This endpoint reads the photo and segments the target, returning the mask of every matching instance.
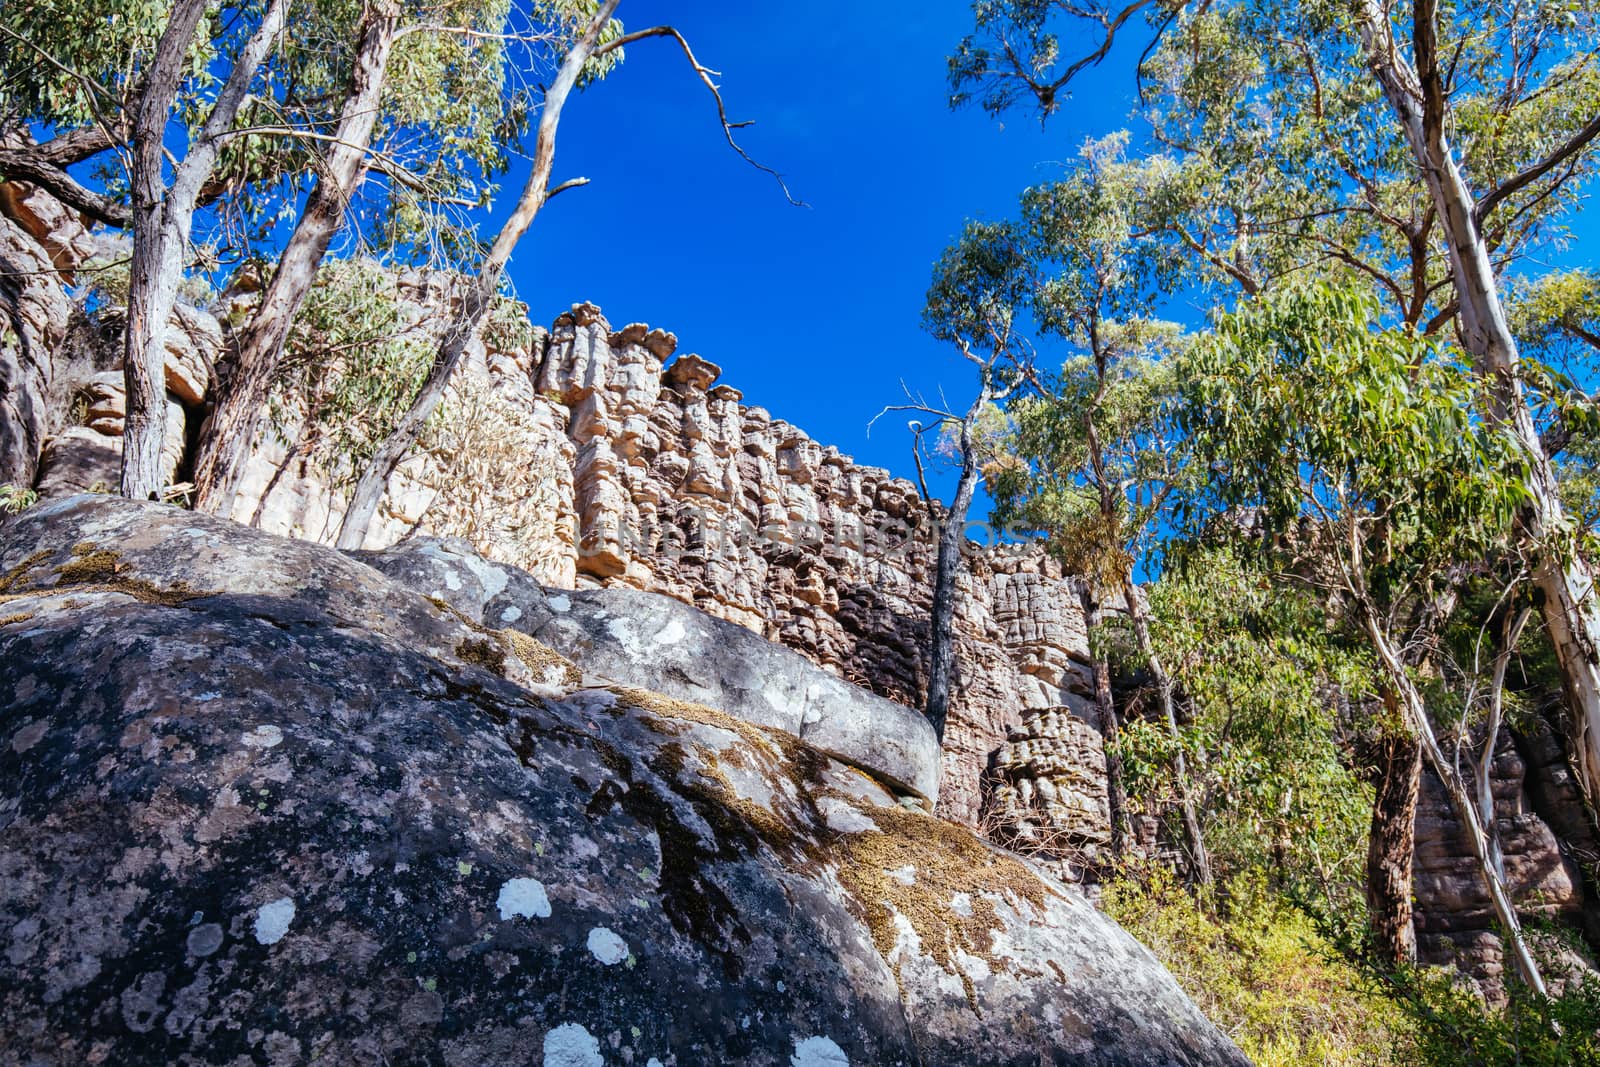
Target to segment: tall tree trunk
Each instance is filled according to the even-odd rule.
[[[134,124],[130,177],[133,208],[129,296],[124,345],[126,404],[120,484],[121,495],[134,499],[156,499],[162,490],[161,463],[166,430],[165,341],[189,242],[197,198],[216,161],[224,134],[232,125],[251,81],[285,23],[288,0],[270,0],[258,27],[240,51],[207,119],[174,169],[170,186],[165,180],[165,135],[197,28],[209,5],[205,0],[176,0],[139,94]]]
[[[365,178],[369,146],[400,21],[399,6],[390,0],[384,0],[366,9],[339,123],[306,206],[281,254],[251,321],[235,339],[233,364],[225,382],[218,384],[214,407],[201,431],[195,470],[196,508],[226,515],[230,512],[250,445],[258,427],[287,336],[356,189]]]
[[[1171,681],[1154,646],[1146,613],[1130,574],[1123,575],[1123,591],[1140,651],[1155,680],[1165,725],[1174,744],[1174,773],[1186,845],[1189,853],[1192,875],[1200,885],[1209,885],[1214,879],[1191,791],[1186,758],[1182,749],[1182,739],[1176,714]]]
[[[346,550],[361,547],[392,473],[416,441],[424,425],[443,398],[451,378],[493,300],[512,251],[551,194],[549,183],[553,168],[556,137],[561,112],[586,62],[595,52],[601,34],[617,8],[619,0],[604,0],[580,39],[571,47],[545,97],[535,138],[532,169],[513,212],[501,228],[467,294],[461,312],[446,331],[429,374],[404,416],[381,444],[364,469],[341,524],[336,546]]]
[[[1415,821],[1422,763],[1421,748],[1415,737],[1404,731],[1388,730],[1380,740],[1377,758],[1378,774],[1371,821],[1366,869],[1366,893],[1369,926],[1377,952],[1386,963],[1397,966],[1415,962],[1416,954],[1412,888],[1415,847]]]
[[[1394,649],[1371,603],[1363,603],[1361,607],[1364,624],[1373,648],[1410,728],[1414,731],[1424,757],[1442,784],[1455,815],[1462,823],[1493,909],[1508,941],[1507,948],[1519,977],[1527,987],[1540,995],[1547,993],[1542,976],[1527,944],[1508,889],[1492,858],[1489,834],[1479,816],[1478,808],[1458,771],[1439,746],[1422,698]]]
[[[1573,547],[1547,543],[1568,526],[1552,466],[1540,441],[1517,374],[1518,349],[1507,322],[1487,244],[1480,229],[1476,204],[1444,135],[1446,102],[1437,64],[1434,12],[1430,3],[1417,4],[1412,34],[1418,69],[1405,62],[1398,51],[1387,14],[1377,0],[1362,0],[1360,30],[1369,65],[1388,98],[1423,174],[1444,231],[1460,314],[1460,339],[1490,391],[1495,416],[1526,452],[1529,499],[1520,516],[1520,527],[1536,561],[1533,579],[1542,596],[1540,605],[1569,701],[1569,731],[1581,783],[1592,813],[1600,802],[1600,604],[1595,597],[1593,571]]]
[[[1120,723],[1111,686],[1109,663],[1103,648],[1093,652],[1093,670],[1100,729],[1103,739],[1106,765],[1108,809],[1113,857],[1119,861],[1125,858],[1132,835],[1123,780],[1123,770],[1117,748],[1120,736]],[[1096,643],[1102,621],[1102,613],[1099,599],[1087,578],[1079,581],[1080,598],[1091,646]]]
[[[930,623],[930,663],[925,712],[942,746],[946,730],[955,662],[953,624],[957,578],[965,536],[966,518],[974,494],[977,477],[977,459],[971,433],[974,422],[990,400],[991,392],[985,375],[983,386],[961,422],[959,431],[960,465],[956,491],[939,531]]]

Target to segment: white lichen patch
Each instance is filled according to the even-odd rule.
[[[604,1062],[599,1050],[599,1041],[578,1023],[565,1023],[546,1033],[543,1044],[543,1067],[603,1067]]]
[[[950,906],[953,912],[960,916],[969,918],[973,915],[971,894],[965,892],[957,892],[952,895]]]
[[[879,831],[879,827],[870,817],[848,802],[836,797],[826,796],[817,801],[817,808],[823,816],[828,827],[836,832],[845,833],[855,833],[873,831]]]
[[[687,632],[680,619],[673,618],[657,633],[657,641],[661,644],[675,644],[684,640],[687,636]]]
[[[254,935],[258,942],[264,945],[274,945],[285,936],[295,916],[296,908],[292,898],[282,897],[259,906],[254,923]]]
[[[261,724],[243,734],[241,740],[246,747],[261,749],[270,749],[282,743],[284,736],[280,728],[273,724]]]
[[[504,883],[499,891],[497,905],[502,921],[517,918],[549,918],[552,912],[546,889],[539,880],[531,878],[512,878]]]
[[[509,624],[514,622],[522,616],[522,611],[517,605],[508,605],[502,611],[500,615],[500,621],[505,624]]]
[[[571,610],[572,603],[570,597],[563,594],[558,594],[547,598],[547,604],[554,611],[560,613],[565,613]]]
[[[912,886],[916,884],[916,869],[914,865],[907,864],[899,868],[887,872],[888,876],[903,885]]]
[[[790,1061],[791,1067],[849,1067],[849,1060],[841,1048],[830,1038],[818,1036],[795,1040],[795,1048]]]
[[[625,940],[606,927],[597,927],[590,930],[587,940],[587,948],[597,961],[608,966],[623,962],[629,955],[629,948]]]

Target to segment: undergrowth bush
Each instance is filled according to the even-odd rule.
[[[1428,1067],[1600,1067],[1600,982],[1591,977],[1567,981],[1557,997],[1538,997],[1519,985],[1507,988],[1507,1003],[1499,1010],[1487,1010],[1477,992],[1445,971],[1432,969],[1401,974],[1390,979],[1397,1001],[1414,1021],[1416,1063]]]
[[[1154,868],[1118,878],[1105,887],[1102,904],[1106,911],[1162,961],[1191,999],[1261,1067],[1414,1067],[1412,1024],[1403,1008],[1358,966],[1343,958],[1309,918],[1272,893],[1260,879],[1243,875],[1231,881],[1220,895],[1227,905],[1217,909],[1195,899],[1166,868]]]

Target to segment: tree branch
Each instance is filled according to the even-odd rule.
[[[1507,180],[1479,200],[1476,211],[1476,220],[1480,228],[1493,210],[1506,199],[1542,177],[1587,147],[1600,133],[1600,115],[1597,115],[1558,149],[1539,162],[1530,166]]]
[[[751,121],[734,123],[729,120],[720,89],[712,79],[719,74],[699,62],[683,35],[675,27],[662,25],[628,33],[600,46],[593,55],[597,58],[628,44],[654,37],[669,37],[677,42],[696,74],[713,96],[726,141],[735,152],[751,166],[770,175],[776,180],[790,204],[803,207],[808,205],[794,197],[780,173],[776,170],[758,162],[738,143],[733,134],[733,130],[753,125]]]

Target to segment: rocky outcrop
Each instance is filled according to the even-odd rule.
[[[0,528],[0,652],[9,688],[0,703],[0,931],[0,1045],[8,1062],[659,1065],[1245,1064],[1146,951],[1070,891],[954,825],[902,807],[879,783],[787,734],[631,687],[586,685],[558,655],[526,636],[492,629],[339,553],[160,505],[82,496],[45,504]],[[524,593],[488,579],[483,604]]]
[[[441,500],[422,488],[438,477],[423,456],[391,484],[387,514],[367,543],[375,549],[412,530],[452,533],[452,513],[474,509],[480,518],[474,548],[557,586],[639,589],[664,594],[788,647],[847,681],[911,708],[923,703],[935,516],[911,483],[852,460],[760,408],[745,406],[738,390],[719,382],[720,368],[695,354],[674,356],[676,337],[636,323],[614,331],[593,305],[581,305],[559,318],[534,352],[481,350],[469,362],[469,371],[526,418],[516,451],[528,465],[545,462],[542,539],[518,547],[496,538],[498,527],[526,528],[503,502]],[[1075,591],[1056,565],[1034,546],[984,550],[974,545],[958,605],[958,673],[954,712],[947,731],[940,806],[950,816],[975,825],[983,802],[980,779],[994,754],[1030,709],[1067,705],[1089,689],[1086,634]],[[246,521],[259,509],[262,528],[326,540],[337,526],[337,503],[309,470],[278,477],[268,493],[282,453],[267,446],[253,466],[234,517]]]
[[[1523,736],[1503,728],[1498,736],[1492,770],[1498,833],[1505,858],[1506,882],[1520,914],[1586,931],[1592,940],[1596,932],[1596,909],[1578,858],[1599,855],[1592,830],[1582,818],[1583,804],[1558,737],[1546,724],[1534,719]],[[1456,817],[1436,776],[1425,770],[1417,809],[1415,873],[1417,952],[1423,962],[1453,966],[1470,975],[1491,998],[1503,997],[1504,953],[1495,915],[1463,826]],[[1545,938],[1541,952],[1550,962],[1550,977],[1557,980],[1572,968],[1593,971],[1593,963],[1567,957],[1571,950]],[[1467,768],[1470,789],[1475,768]]]
[[[385,551],[360,553],[365,562],[415,589],[442,600],[489,627],[507,627],[532,636],[606,680],[654,690],[663,695],[707,705],[757,725],[781,729],[932,804],[938,795],[939,747],[931,725],[921,714],[843,681],[796,654],[731,623],[707,615],[672,598],[626,588],[543,592],[524,571],[478,558],[465,544],[424,538],[405,541]]]
[[[67,334],[72,304],[63,288],[51,252],[64,257],[71,249],[71,226],[64,212],[50,212],[51,200],[36,191],[16,183],[0,182],[0,484],[29,489],[35,483],[40,453],[51,427],[50,402],[54,393],[57,350]],[[63,240],[46,242],[59,230]]]
[[[397,469],[367,547],[379,548],[412,534],[464,537],[482,556],[527,570],[541,583],[568,588],[625,587],[667,595],[793,650],[843,680],[913,709],[923,702],[936,504],[924,504],[912,483],[854,461],[742,398],[708,359],[677,353],[674,335],[636,323],[615,330],[587,303],[558,318],[552,330],[491,331],[471,344],[462,373],[434,438]],[[51,264],[79,263],[95,246],[81,225],[43,193],[10,184],[13,220],[0,220],[0,254],[18,261],[6,274],[14,320],[27,326],[2,335],[0,373],[0,482],[35,486],[44,499],[115,487],[124,404],[120,370],[100,360],[71,382],[52,384],[51,354],[62,342],[71,305]],[[1031,710],[1068,704],[1087,688],[1086,639],[1077,599],[1058,568],[1038,550],[974,548],[961,584],[954,703],[945,741],[940,805],[949,815],[975,826],[984,803],[983,776],[994,755]],[[288,396],[256,442],[232,517],[271,532],[331,543],[342,515],[341,474],[318,465],[314,434],[295,422],[295,397]],[[177,308],[168,337],[166,478],[178,480],[223,352],[223,333],[212,313],[185,305]],[[396,288],[419,328],[443,322],[454,291],[436,275],[397,275]],[[120,329],[116,309],[101,309],[96,324],[103,341]],[[249,296],[232,295],[228,314],[248,313]]]
[[[1110,843],[1105,755],[1101,734],[1071,709],[1066,707],[1035,710],[994,756],[994,785],[984,829],[991,835],[1039,857],[1063,862],[1071,867],[1091,866],[1108,857],[1101,855]]]

